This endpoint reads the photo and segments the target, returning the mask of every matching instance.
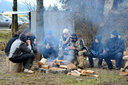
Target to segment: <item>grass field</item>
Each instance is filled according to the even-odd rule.
[[[69,76],[65,74],[57,74],[47,73],[49,74],[43,73],[39,70],[35,70],[35,73],[33,74],[26,74],[22,72],[20,73],[9,73],[7,72],[6,63],[6,57],[3,51],[0,51],[0,85],[128,85],[128,76],[119,76],[119,70],[111,70],[95,68],[84,68],[87,69],[93,70],[95,71],[98,76],[99,74],[99,78],[92,77],[92,75],[86,76],[75,77],[73,76]],[[0,31],[0,40],[2,41],[6,40],[6,41],[10,39],[11,37],[11,32],[9,31]],[[88,61],[86,61],[86,66],[88,66]],[[35,61],[34,66],[37,66],[37,62],[36,63]]]

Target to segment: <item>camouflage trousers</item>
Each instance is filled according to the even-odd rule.
[[[85,55],[84,57],[83,52],[84,51],[80,51],[79,50],[78,55],[74,55],[74,60],[73,58],[72,63],[76,65],[76,66],[80,68],[84,68]]]

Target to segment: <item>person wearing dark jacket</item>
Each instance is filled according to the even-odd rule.
[[[8,42],[5,48],[5,52],[8,57],[9,53],[9,52],[12,44],[15,40],[19,38],[19,36],[23,31],[24,30],[20,30],[17,32],[18,33],[14,35]]]
[[[26,29],[25,32],[24,32],[27,37],[27,40],[30,40],[31,42],[32,49],[34,53],[37,53],[37,46],[36,41],[36,37],[32,34],[31,33],[29,29]]]
[[[90,48],[90,52],[88,56],[89,60],[90,67],[94,67],[93,58],[98,58],[99,59],[98,64],[99,69],[102,65],[103,56],[102,58],[103,50],[103,45],[101,41],[102,40],[102,36],[98,35],[100,36],[96,36],[95,40],[93,41]]]
[[[31,66],[33,61],[35,57],[35,56],[31,51],[32,47],[31,46],[30,40],[27,40],[27,38],[25,34],[21,34],[19,38],[20,39],[15,40],[11,46],[11,47],[8,58],[9,58],[9,60],[15,63],[23,63],[24,68],[24,72],[29,73],[34,73],[32,72],[34,71],[30,70],[30,66]]]
[[[121,38],[119,38],[119,35],[117,31],[115,29],[113,32],[112,30],[111,37],[111,38],[107,40],[105,47],[105,51],[104,55],[103,55],[105,60],[107,64],[109,69],[112,69],[113,67],[111,60],[112,59],[114,59],[116,61],[116,65],[115,65],[117,70],[119,70],[121,66],[122,60],[124,49],[124,40]]]

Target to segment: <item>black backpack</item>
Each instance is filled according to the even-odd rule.
[[[20,37],[18,35],[14,35],[8,42],[5,48],[5,53],[8,57],[10,50],[11,46],[14,41]]]

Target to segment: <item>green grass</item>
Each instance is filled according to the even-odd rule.
[[[0,38],[1,42],[2,40],[6,41],[10,39],[11,37],[11,31],[0,31]]]

